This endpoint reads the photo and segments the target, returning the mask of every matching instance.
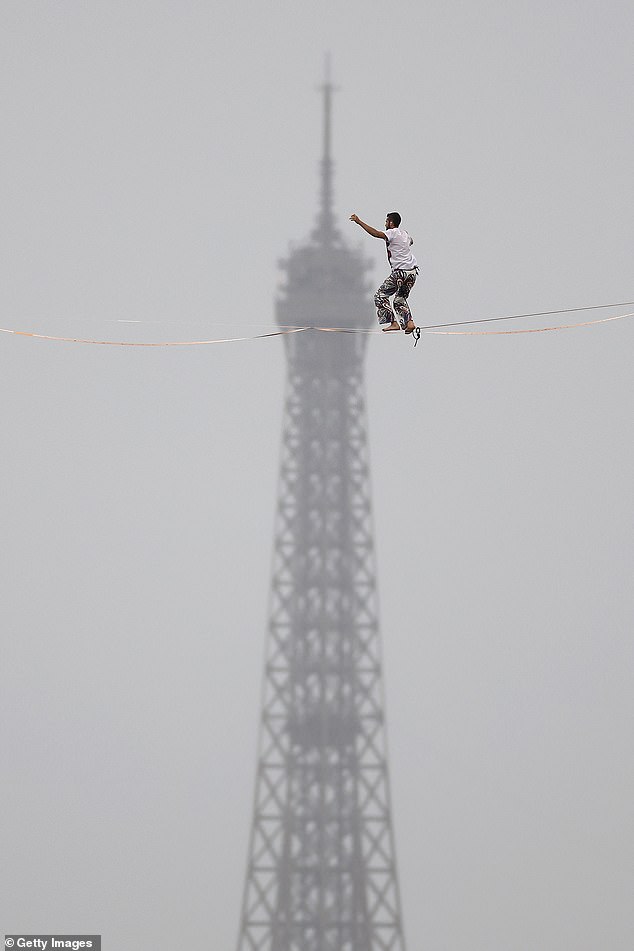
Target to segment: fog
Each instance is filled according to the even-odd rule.
[[[5,0],[0,11],[3,144],[0,327],[48,335],[139,342],[253,336],[273,329],[281,257],[310,234],[317,215],[324,56],[330,52],[334,83],[335,206],[341,233],[373,260],[372,288],[386,276],[383,248],[347,219],[352,212],[380,228],[387,210],[400,210],[422,269],[410,302],[420,325],[633,301],[631,7],[614,1],[519,4],[488,2],[259,4]],[[0,333],[1,470],[2,792],[0,917],[6,933],[101,933],[104,948],[236,948],[251,819],[286,365],[281,339],[150,349],[74,344]],[[393,813],[408,951],[631,951],[634,941],[633,593],[632,319],[558,332],[480,336],[424,335],[415,350],[401,335],[369,335],[366,382]],[[525,329],[627,313],[632,307],[482,326],[486,329]]]

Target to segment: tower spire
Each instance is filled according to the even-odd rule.
[[[321,172],[320,179],[320,208],[317,226],[313,235],[321,245],[330,245],[337,236],[333,213],[333,177],[334,165],[331,155],[332,129],[332,95],[336,88],[331,82],[330,69],[330,54],[326,54],[325,63],[325,80],[320,88],[323,94],[323,144],[322,157],[320,165]]]

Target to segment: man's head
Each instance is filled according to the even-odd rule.
[[[399,228],[401,221],[401,215],[397,212],[390,212],[386,217],[386,228]]]

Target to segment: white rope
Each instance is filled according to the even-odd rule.
[[[311,330],[330,333],[351,333],[380,334],[384,332],[380,329],[286,325],[275,331],[255,335],[195,340],[157,341],[153,342],[106,340],[90,338],[50,335],[27,331],[5,328],[0,328],[1,333],[51,341],[107,346],[130,347],[169,347],[202,346],[238,342],[281,336],[304,332]],[[590,307],[576,308],[530,314],[513,315],[460,322],[424,326],[420,327],[421,333],[441,335],[505,335],[552,332],[590,326],[633,317],[634,312],[570,324],[514,330],[484,331],[480,330],[466,331],[445,330],[441,328],[499,320],[521,319],[533,317],[576,312],[619,306],[614,304]]]
[[[628,318],[634,316],[634,312],[630,313],[617,315],[611,317],[565,325],[557,325],[545,327],[512,330],[490,331],[451,331],[431,329],[422,329],[422,333],[427,334],[450,335],[503,335],[520,334],[539,333],[564,330],[569,330],[608,322]]]
[[[8,334],[52,341],[108,346],[131,347],[159,347],[200,346],[236,342],[240,342],[303,332],[312,328],[299,328],[249,336],[224,338],[215,338],[204,340],[188,340],[149,342],[104,340],[47,335],[11,329],[0,328],[0,332]]]

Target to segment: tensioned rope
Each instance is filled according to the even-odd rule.
[[[457,331],[433,329],[425,330],[426,333],[444,335],[502,335],[519,334],[540,333],[561,330],[567,330],[599,324],[631,317],[634,317],[634,312],[618,315],[605,318],[571,324],[547,326],[548,327],[529,328],[514,330],[482,331]]]
[[[458,326],[465,324],[480,323],[480,321],[469,321],[417,327],[414,332],[414,347],[422,334],[439,335],[501,335],[539,333],[574,329],[627,318],[634,317],[634,312],[599,319],[569,324],[555,325],[544,327],[513,330],[481,331],[461,331],[441,330],[435,328]],[[336,328],[314,327],[306,329],[312,329],[324,332],[345,333],[382,333],[382,330],[366,330],[358,328]],[[513,318],[489,318],[484,320],[508,319]],[[521,315],[525,316],[538,316],[536,315]]]
[[[332,333],[360,333],[371,334],[384,333],[381,329],[308,326],[287,326],[276,331],[248,336],[219,338],[199,340],[156,341],[152,342],[109,340],[51,335],[0,327],[0,332],[13,335],[52,341],[108,346],[131,347],[166,347],[201,346],[253,340],[287,335],[304,332],[311,330]],[[451,322],[433,325],[424,325],[416,329],[414,340],[415,347],[421,334],[462,335],[502,335],[540,333],[574,329],[634,317],[634,312],[570,324],[514,330],[480,331],[450,331],[443,328],[485,323],[494,321],[511,320],[588,311],[634,304],[633,301],[616,304],[606,304],[526,314],[520,314]]]
[[[469,320],[431,325],[421,325],[421,331],[427,331],[438,328],[457,326],[463,326],[498,321],[524,319],[534,317],[551,316],[569,313],[573,313],[617,307],[621,307],[634,305],[634,301],[628,301],[614,303],[571,308],[532,313],[516,314],[485,318],[481,318]],[[350,330],[350,328],[327,328],[335,330]],[[350,332],[381,332],[380,330],[376,331],[357,331],[353,330]]]
[[[314,328],[303,327],[249,336],[225,338],[214,338],[206,340],[189,340],[148,342],[103,340],[47,335],[12,329],[0,328],[0,332],[10,334],[52,341],[109,346],[132,347],[160,347],[197,346],[235,342],[240,342],[303,332]]]

